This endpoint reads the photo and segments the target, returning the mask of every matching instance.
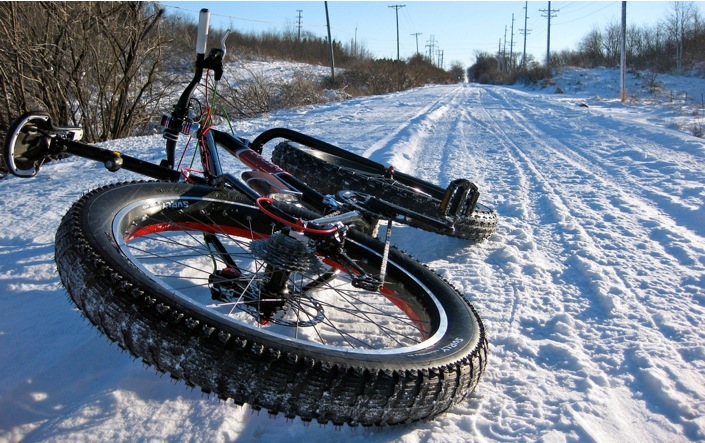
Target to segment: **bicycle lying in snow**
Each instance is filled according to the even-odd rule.
[[[287,128],[268,130],[249,142],[212,128],[209,110],[192,97],[206,72],[205,97],[222,75],[225,45],[205,55],[209,12],[201,10],[195,74],[169,116],[163,118],[167,158],[158,165],[80,142],[81,128],[54,127],[48,114],[33,111],[17,119],[9,129],[3,153],[11,174],[32,178],[50,157],[66,153],[102,162],[110,172],[123,168],[156,180],[108,185],[83,195],[65,215],[56,233],[55,254],[60,279],[80,311],[108,338],[155,368],[217,397],[307,421],[368,426],[404,423],[435,417],[474,390],[486,366],[487,342],[482,322],[473,307],[454,287],[425,266],[389,245],[393,221],[456,237],[481,240],[494,233],[498,219],[494,211],[477,203],[478,189],[467,180],[456,180],[446,190]],[[176,161],[177,140],[181,134],[195,134],[202,171],[181,167]],[[250,168],[239,177],[223,171],[219,156],[225,150]],[[262,155],[264,144],[278,138],[284,139],[274,149],[271,162]],[[372,238],[379,220],[388,223],[384,239]]]

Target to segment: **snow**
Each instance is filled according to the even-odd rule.
[[[266,83],[276,82],[281,83],[289,82],[293,78],[299,76],[321,79],[330,74],[330,67],[326,67],[322,66],[290,61],[280,61],[254,60],[238,58],[237,60],[226,65],[231,78],[236,82],[256,79],[261,82]],[[225,80],[229,79],[226,75]]]
[[[107,183],[135,178],[129,172],[108,173],[101,165],[75,157],[46,165],[35,179],[1,179],[0,288],[0,441],[296,441],[321,442],[600,441],[679,442],[705,439],[705,140],[693,136],[689,125],[702,123],[699,95],[705,91],[705,80],[693,77],[659,76],[660,93],[645,90],[643,80],[629,75],[630,99],[624,104],[615,99],[617,70],[565,70],[552,86],[512,88],[471,84],[423,87],[409,91],[277,112],[258,118],[233,123],[237,134],[250,138],[274,126],[299,130],[444,186],[457,177],[471,178],[481,189],[481,201],[499,211],[500,227],[485,243],[473,244],[405,227],[395,228],[394,242],[451,280],[476,306],[488,330],[491,354],[486,373],[474,394],[435,420],[405,427],[362,429],[304,424],[219,401],[147,368],[98,334],[68,301],[53,264],[53,236],[63,214],[82,193]],[[105,146],[150,160],[161,159],[163,140],[158,136],[117,140]],[[688,91],[689,102],[669,91]]]

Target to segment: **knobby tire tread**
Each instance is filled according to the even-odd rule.
[[[85,195],[65,215],[56,235],[56,262],[61,279],[72,300],[86,318],[111,340],[157,370],[223,399],[232,399],[237,405],[247,403],[255,410],[264,409],[291,419],[297,416],[306,422],[316,419],[320,424],[351,425],[393,425],[431,418],[444,411],[473,391],[485,369],[488,346],[483,326],[473,307],[459,294],[477,320],[480,337],[475,349],[454,361],[436,365],[430,361],[427,367],[400,368],[399,362],[370,369],[335,358],[328,359],[293,350],[261,344],[246,335],[227,330],[200,312],[194,312],[150,289],[145,283],[111,262],[105,251],[95,245],[94,236],[106,234],[86,232],[87,218],[91,216],[90,207],[97,197],[120,186],[153,186],[155,195],[161,192],[159,182],[108,185]],[[425,267],[427,273],[423,278],[441,278]],[[230,191],[228,198],[247,201]],[[164,184],[166,193],[179,184]],[[212,191],[222,197],[223,191]]]

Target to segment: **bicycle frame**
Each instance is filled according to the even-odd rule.
[[[169,115],[164,115],[161,122],[164,129],[166,159],[157,164],[74,140],[79,128],[58,128],[53,126],[48,115],[31,113],[17,120],[19,125],[31,120],[37,125],[35,129],[49,140],[48,155],[31,169],[20,171],[24,177],[33,176],[46,158],[53,155],[69,154],[102,162],[109,171],[128,170],[148,177],[166,181],[183,181],[233,189],[245,195],[271,217],[297,230],[321,233],[320,226],[305,228],[302,221],[281,211],[274,209],[269,195],[273,189],[279,194],[293,194],[322,217],[332,211],[347,210],[349,217],[336,217],[336,223],[352,223],[364,218],[363,213],[382,219],[404,222],[409,219],[415,219],[442,232],[453,229],[453,218],[472,214],[479,194],[475,185],[464,179],[454,181],[446,190],[367,159],[355,156],[338,147],[304,134],[288,129],[276,128],[265,131],[256,137],[251,143],[212,127],[211,110],[208,100],[209,80],[211,71],[216,85],[223,73],[223,59],[226,53],[225,42],[227,32],[221,41],[221,48],[214,48],[205,56],[210,11],[204,9],[200,12],[194,74]],[[391,179],[440,201],[439,218],[429,217],[371,196],[348,191],[344,196],[326,196],[285,171],[262,155],[264,145],[275,138],[281,138],[352,163],[360,170]],[[194,129],[202,168],[197,174],[175,162],[177,141],[182,134],[191,136]],[[226,151],[252,170],[244,174],[242,179],[224,171],[219,156],[219,151]],[[190,116],[193,93],[202,82],[205,73],[205,107],[201,107],[200,122],[195,122]]]

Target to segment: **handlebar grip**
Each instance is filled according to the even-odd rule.
[[[210,12],[209,10],[204,8],[200,10],[199,18],[198,31],[196,45],[196,53],[204,55],[206,51],[207,39],[209,30]]]

